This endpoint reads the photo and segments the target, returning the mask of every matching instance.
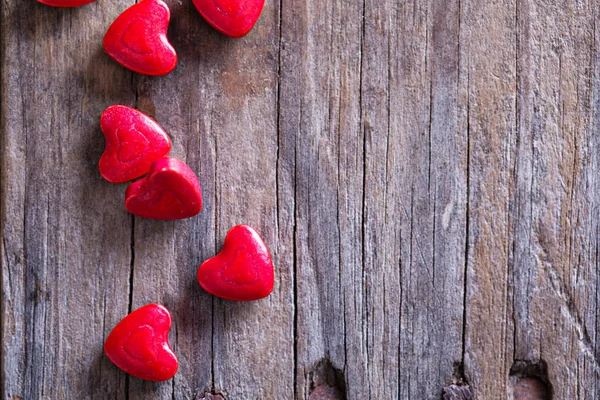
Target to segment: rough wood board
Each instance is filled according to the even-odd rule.
[[[244,40],[230,40],[218,34],[203,21],[190,2],[168,1],[172,14],[169,35],[181,59],[175,72],[163,78],[144,78],[119,67],[101,51],[101,38],[113,19],[130,4],[101,0],[77,9],[55,9],[29,1],[6,0],[1,8],[1,93],[0,149],[2,264],[2,357],[1,394],[5,399],[164,398],[185,399],[218,398],[205,392],[219,393],[228,399],[315,399],[324,397],[358,399],[516,398],[527,375],[550,384],[556,399],[592,399],[600,396],[598,222],[600,206],[600,132],[599,1],[493,0],[488,1],[296,0],[267,1],[258,25]],[[122,206],[125,185],[108,185],[96,171],[103,144],[97,120],[106,106],[117,103],[135,106],[156,118],[173,138],[173,154],[185,160],[199,176],[204,189],[204,210],[198,217],[178,222],[155,222],[130,217]],[[256,226],[272,251],[277,268],[275,292],[267,299],[249,305],[223,301],[202,292],[195,280],[196,266],[219,250],[228,228],[242,222]],[[149,302],[163,302],[175,315],[170,340],[182,363],[174,380],[156,384],[127,377],[102,356],[102,343],[112,328],[127,312]]]

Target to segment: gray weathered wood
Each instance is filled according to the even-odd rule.
[[[598,223],[600,206],[600,133],[599,0],[556,2],[541,0],[429,0],[418,2],[387,0],[268,0],[257,27],[245,39],[227,39],[205,24],[190,2],[168,1],[173,16],[168,34],[180,57],[176,70],[166,77],[150,78],[131,73],[110,60],[100,48],[103,34],[117,15],[134,2],[103,0],[75,9],[56,9],[30,1],[6,0],[1,9],[0,187],[2,299],[0,306],[2,350],[1,396],[7,399],[119,398],[228,399],[473,399],[541,398],[550,387],[556,399],[593,399],[600,396]],[[173,153],[197,172],[205,192],[203,213],[185,221],[161,222],[132,218],[122,207],[125,185],[109,185],[96,172],[104,144],[97,120],[107,105],[131,105],[153,116],[173,138]],[[252,224],[263,236],[276,263],[276,286],[270,298],[251,303],[226,302],[202,292],[195,279],[198,264],[218,251],[229,228],[238,223]],[[151,302],[163,302],[175,316],[170,341],[180,360],[180,370],[171,382],[150,383],[126,376],[103,357],[102,344],[114,325],[131,310]]]

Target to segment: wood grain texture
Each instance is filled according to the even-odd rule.
[[[594,399],[600,396],[599,311],[600,123],[599,0],[556,2],[544,0],[428,0],[417,2],[386,0],[268,0],[257,26],[246,38],[227,39],[205,24],[190,2],[167,1],[173,15],[168,34],[180,58],[176,71],[163,78],[143,77],[123,69],[102,52],[101,39],[112,20],[132,3],[103,0],[75,9],[56,9],[30,1],[5,0],[1,9],[0,183],[2,300],[0,304],[2,351],[1,397],[5,399],[468,399]],[[173,138],[173,153],[198,173],[203,189],[204,209],[199,216],[183,221],[161,222],[133,218],[123,207],[124,186],[104,182],[96,169],[104,144],[98,121],[103,110],[112,103],[133,106],[153,116]],[[235,303],[214,298],[201,290],[194,277],[199,263],[218,252],[228,229],[245,222],[260,231],[276,262],[276,283],[273,295],[256,303]],[[174,380],[153,384],[128,377],[108,361],[101,352],[105,337],[127,312],[151,302],[166,304],[175,317],[169,339],[181,362]]]

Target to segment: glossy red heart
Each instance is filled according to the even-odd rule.
[[[155,76],[166,75],[174,69],[177,63],[177,54],[167,38],[167,30],[170,18],[170,12],[168,7],[162,0],[144,0],[127,9],[116,18],[106,33],[103,41],[103,45],[106,52],[121,65],[138,73]]]
[[[222,249],[220,253],[202,263],[197,272],[197,278],[201,288],[214,295],[228,300],[249,301],[264,298],[272,292],[274,284],[274,269],[270,254],[262,239],[256,231],[247,225],[237,225],[228,232]]]
[[[76,7],[84,5],[92,2],[96,0],[37,0],[38,2],[49,6],[65,8],[68,7]]]
[[[134,215],[145,218],[163,220],[173,220],[191,217],[198,214],[202,208],[202,196],[201,187],[197,177],[194,173],[183,161],[170,157],[164,157],[153,163],[147,177],[133,183],[127,187],[125,205],[127,210]]]
[[[264,4],[264,0],[192,0],[198,11],[209,24],[222,33],[233,38],[238,38],[247,34],[253,27],[257,21],[262,11]]]
[[[147,173],[150,169],[152,162],[167,155],[171,149],[171,140],[162,128],[155,121],[145,114],[132,108],[120,105],[114,105],[107,108],[103,113],[100,119],[100,125],[106,141],[105,150],[100,159],[99,168],[101,174],[108,182],[117,183],[130,181]]]
[[[170,329],[172,320],[170,312],[163,306],[158,304],[149,304],[138,309],[129,314],[119,322],[111,332],[105,342],[104,351],[108,358],[118,367],[129,374],[142,379],[154,381],[162,381],[167,380],[174,376],[178,368],[178,361],[168,343],[168,333]]]

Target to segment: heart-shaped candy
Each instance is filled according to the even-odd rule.
[[[168,343],[168,333],[170,329],[172,320],[170,312],[163,306],[158,304],[149,304],[138,309],[129,314],[119,322],[111,332],[105,342],[104,351],[108,358],[118,367],[129,374],[139,378],[154,381],[163,381],[172,378],[178,369],[178,361]]]
[[[257,21],[262,11],[264,4],[264,0],[193,0],[194,5],[207,22],[217,30],[226,35],[234,38],[238,38],[246,35],[253,27]]]
[[[170,12],[168,7],[162,0],[144,0],[127,9],[119,15],[109,28],[104,37],[103,44],[105,51],[120,64],[138,73],[155,76],[166,75],[174,69],[177,63],[177,54],[167,38],[167,30],[170,18]]]
[[[214,295],[228,300],[249,301],[264,298],[272,292],[274,284],[274,269],[270,254],[262,239],[255,230],[246,225],[237,225],[228,232],[222,249],[220,253],[202,263],[197,272],[197,278],[201,288]]]
[[[153,119],[141,112],[132,108],[120,105],[114,105],[107,108],[103,113],[100,120],[100,126],[106,140],[106,148],[100,159],[99,168],[101,174],[108,182],[117,183],[130,181],[147,173],[150,169],[152,162],[167,155],[171,148],[171,141],[166,133]]]
[[[163,220],[173,220],[191,217],[198,214],[202,208],[202,194],[200,184],[195,174],[183,161],[170,157],[164,157],[154,162],[151,166],[148,176],[129,185],[126,191],[125,205],[127,210],[134,215],[145,218]]]
[[[68,7],[76,7],[90,3],[96,0],[37,0],[38,2],[49,6],[65,8]]]

